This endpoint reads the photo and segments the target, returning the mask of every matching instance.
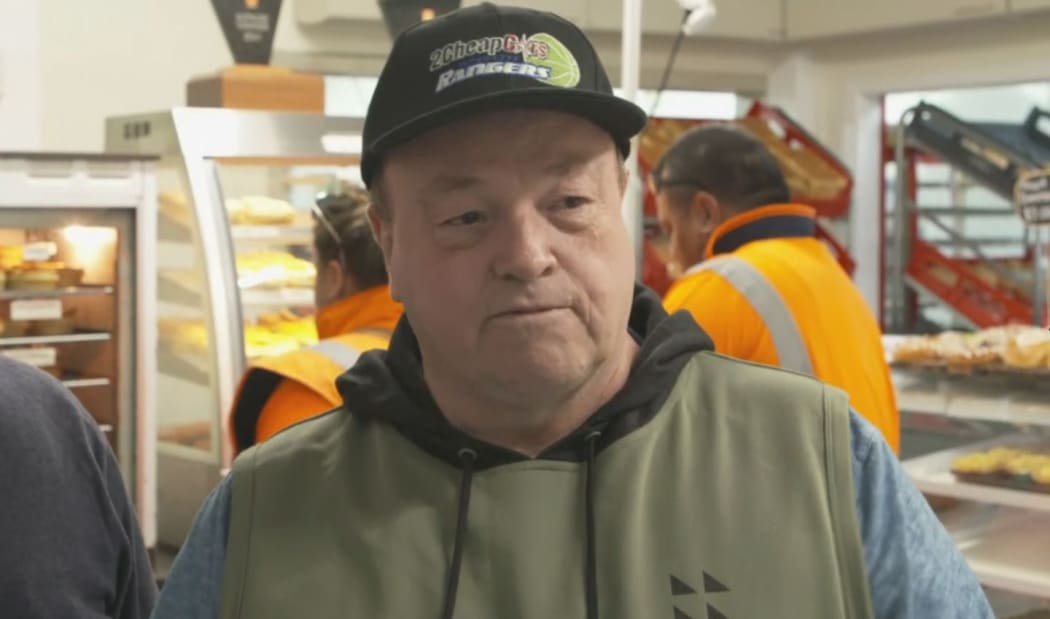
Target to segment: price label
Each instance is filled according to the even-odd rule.
[[[1050,225],[1050,170],[1035,170],[1020,175],[1015,186],[1014,197],[1014,204],[1019,216],[1029,225]]]
[[[13,359],[34,367],[43,368],[52,367],[57,365],[57,349],[52,347],[40,347],[36,348],[28,348],[10,349],[0,352],[3,356]]]
[[[29,243],[23,247],[23,260],[26,262],[43,262],[48,261],[54,256],[57,251],[56,243],[50,242]]]
[[[61,299],[24,299],[13,301],[10,305],[10,315],[11,319],[16,321],[37,320],[56,320],[62,318],[63,314],[63,307]]]

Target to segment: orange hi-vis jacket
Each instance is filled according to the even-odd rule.
[[[391,298],[388,285],[382,285],[357,293],[319,310],[316,319],[319,341],[316,345],[281,355],[256,360],[243,376],[230,416],[229,427],[235,455],[294,424],[327,411],[341,404],[342,400],[335,386],[336,378],[355,363],[362,352],[374,349],[386,349],[392,332],[403,310],[402,306]]]
[[[691,269],[670,288],[664,302],[667,311],[688,310],[714,341],[716,351],[730,356],[807,373],[847,392],[854,409],[877,427],[895,452],[899,451],[900,419],[877,320],[856,287],[820,240],[815,238],[815,210],[802,205],[784,204],[750,210],[726,221],[715,230],[708,243],[704,261]]]

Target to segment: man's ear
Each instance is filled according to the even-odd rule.
[[[704,233],[711,233],[722,223],[723,215],[722,208],[717,199],[711,194],[705,191],[697,191],[694,195],[689,209],[691,215],[698,230]]]
[[[371,229],[374,237],[384,255],[385,260],[389,263],[390,256],[392,245],[392,240],[390,226],[390,222],[386,221],[376,205],[374,203],[369,206],[368,215]]]
[[[391,269],[392,249],[393,243],[391,221],[382,214],[374,203],[369,206],[368,214],[371,230],[374,237],[383,254],[385,266],[387,271],[391,297],[396,301],[401,301],[396,280]]]

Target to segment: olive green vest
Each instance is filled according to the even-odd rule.
[[[594,463],[595,538],[599,619],[816,619],[871,618],[872,612],[855,509],[847,400],[842,393],[800,376],[700,352],[684,369],[661,410],[647,423],[600,451]],[[235,464],[221,618],[240,619],[432,619],[440,618],[456,527],[460,470],[424,452],[389,425],[338,411],[293,428],[246,453]],[[485,469],[474,473],[455,614],[456,619],[582,619],[585,615],[584,465],[573,462],[531,460]]]

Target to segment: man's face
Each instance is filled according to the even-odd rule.
[[[623,168],[610,136],[588,121],[572,115],[545,111],[512,111],[487,114],[436,129],[389,153],[382,176],[388,219],[376,221],[381,245],[386,253],[393,295],[402,302],[419,341],[429,381],[436,375],[471,384],[497,397],[538,398],[571,394],[627,345],[627,327],[635,275],[633,252],[620,212],[624,186]]]
[[[688,269],[702,260],[708,239],[717,225],[717,219],[712,218],[709,206],[704,200],[706,194],[687,187],[672,187],[655,192],[658,219],[662,229],[668,237],[668,251],[669,255],[668,270],[671,277],[679,277]]]

